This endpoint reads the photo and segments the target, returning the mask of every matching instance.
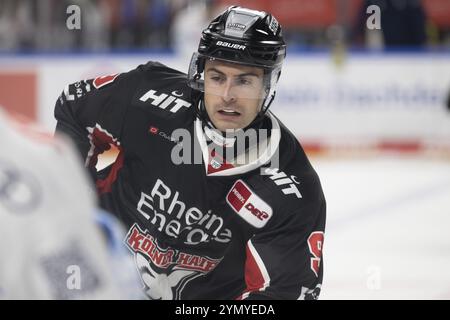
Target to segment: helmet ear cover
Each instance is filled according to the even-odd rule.
[[[197,67],[197,73],[199,74],[203,73],[205,68],[206,60],[204,56],[199,56],[199,58],[198,58],[196,63]]]

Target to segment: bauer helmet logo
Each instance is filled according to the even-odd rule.
[[[218,46],[227,47],[232,49],[241,50],[245,50],[246,46],[238,44],[231,43],[223,41],[217,41],[216,44]]]

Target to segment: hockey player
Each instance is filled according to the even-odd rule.
[[[264,12],[233,6],[214,19],[202,34],[198,50],[193,55],[187,75],[157,62],[149,62],[129,72],[77,82],[66,87],[56,104],[57,131],[69,135],[78,146],[87,166],[94,178],[102,205],[117,216],[129,229],[123,243],[134,256],[147,296],[152,299],[313,299],[319,296],[323,272],[322,251],[325,223],[325,201],[319,179],[294,135],[268,110],[275,96],[275,87],[280,75],[286,49],[280,26],[273,16]],[[96,171],[98,156],[112,146],[118,149],[118,156],[113,164],[100,172]]]
[[[87,186],[90,182],[79,161],[79,157],[67,142],[53,137],[30,123],[18,122],[5,115],[0,108],[0,236],[0,299],[104,299],[141,298],[137,294],[138,282],[131,259],[121,252],[114,240],[121,232],[121,226],[105,213],[97,213],[95,198]],[[120,274],[115,274],[120,269]]]

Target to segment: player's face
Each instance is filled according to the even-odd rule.
[[[205,66],[205,106],[209,117],[217,129],[224,131],[228,129],[240,129],[245,127],[253,121],[260,110],[264,96],[264,72],[262,68],[233,64],[215,60],[211,61],[207,60]]]

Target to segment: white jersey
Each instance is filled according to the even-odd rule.
[[[121,298],[117,284],[113,280],[112,270],[105,240],[100,230],[94,222],[95,200],[86,175],[79,163],[78,157],[65,141],[44,134],[29,126],[11,121],[0,109],[0,299],[112,299]]]

